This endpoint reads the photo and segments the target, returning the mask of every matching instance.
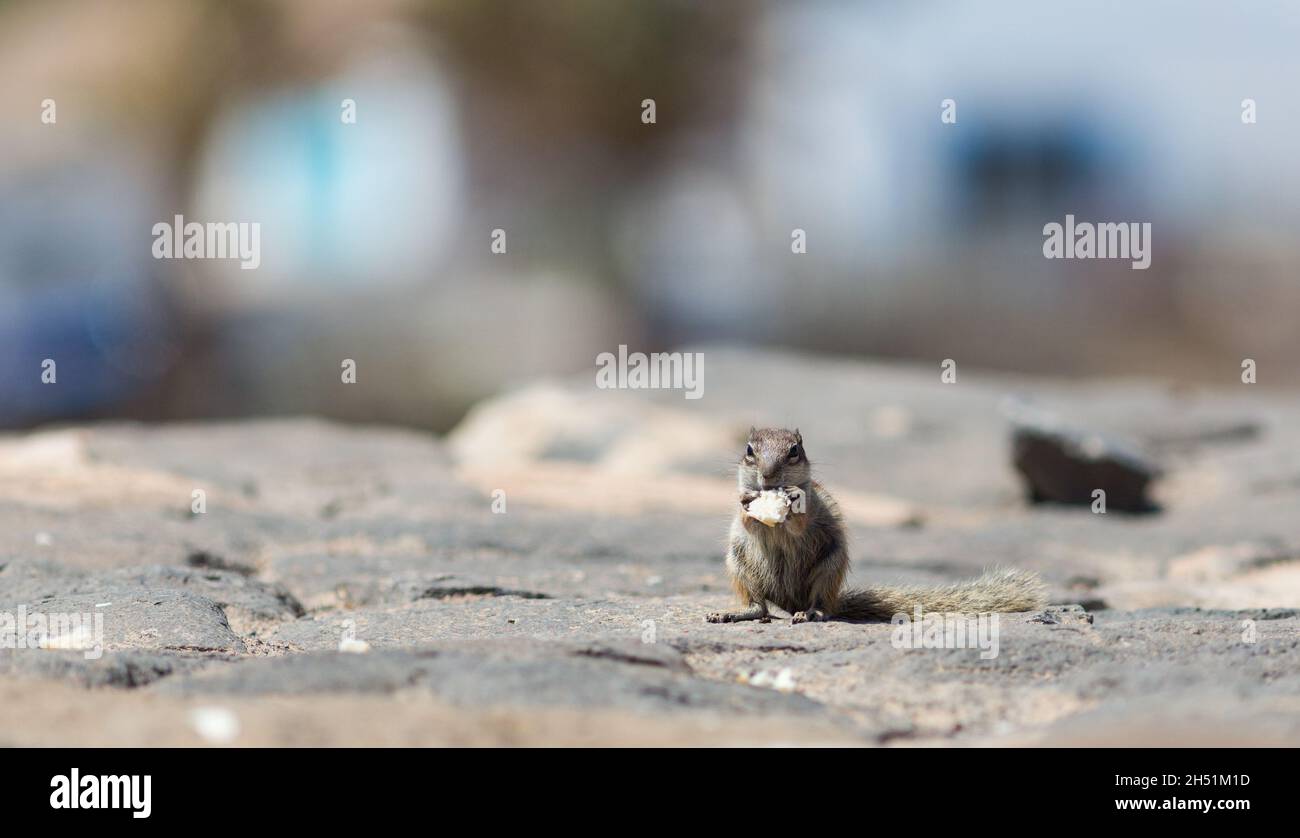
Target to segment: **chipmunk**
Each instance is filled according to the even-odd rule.
[[[844,524],[834,498],[813,478],[799,430],[751,428],[745,452],[738,465],[739,503],[730,530],[726,566],[744,611],[708,613],[707,622],[724,623],[752,620],[769,621],[769,603],[790,614],[792,624],[836,617],[853,620],[889,620],[898,612],[910,614],[918,603],[924,611],[977,613],[1029,611],[1046,605],[1045,587],[1036,573],[1012,570],[994,571],[966,583],[942,587],[878,587],[842,589],[849,565]],[[769,526],[745,514],[750,504],[765,490],[782,490],[793,500],[787,518],[777,526]]]

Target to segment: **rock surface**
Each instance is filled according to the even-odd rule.
[[[591,376],[534,384],[479,405],[446,441],[412,432],[288,420],[154,427],[103,424],[0,438],[0,613],[102,614],[102,656],[71,647],[0,649],[0,745],[265,744],[1300,744],[1300,397],[1251,385],[1210,393],[1135,383],[1072,383],[968,374],[952,385],[925,368],[705,348],[705,394],[596,390]],[[995,658],[970,648],[896,648],[891,624],[705,624],[703,614],[730,604],[721,551],[735,489],[731,468],[750,424],[799,425],[820,478],[841,501],[852,532],[855,581],[949,583],[995,563],[1041,571],[1057,604],[1038,614],[1001,615]],[[1026,503],[1009,451],[1008,395],[1158,454],[1164,475],[1150,487],[1158,511],[1142,515]],[[369,644],[364,654],[338,651],[345,636]],[[237,724],[200,724],[216,710]],[[207,511],[193,512],[194,491],[203,491]]]

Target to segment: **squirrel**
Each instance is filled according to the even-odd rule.
[[[813,477],[799,429],[750,429],[745,452],[738,465],[739,504],[730,527],[726,566],[744,611],[707,613],[707,622],[770,621],[769,603],[790,614],[792,624],[836,618],[851,620],[889,620],[897,613],[911,613],[918,604],[924,611],[962,613],[1035,611],[1046,605],[1045,586],[1035,572],[999,569],[962,584],[939,587],[873,587],[846,590],[842,586],[850,565],[845,527],[835,499]],[[791,500],[790,511],[783,522],[771,527],[745,513],[763,491],[782,490]]]

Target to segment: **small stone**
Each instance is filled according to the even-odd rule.
[[[752,686],[768,688],[787,693],[792,692],[795,688],[795,682],[793,671],[787,667],[775,672],[771,670],[762,670],[752,675],[742,673],[740,680]]]
[[[205,706],[198,707],[191,711],[189,718],[191,726],[202,739],[210,744],[221,745],[232,743],[238,736],[241,730],[239,719],[234,712],[224,707]]]

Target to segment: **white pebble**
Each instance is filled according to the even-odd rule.
[[[789,668],[784,668],[777,672],[770,670],[762,670],[747,677],[742,676],[742,680],[753,686],[770,688],[783,692],[792,692],[795,688],[795,682],[793,671]]]
[[[233,711],[222,707],[207,706],[193,709],[189,715],[191,726],[200,737],[210,744],[230,744],[240,735],[241,727],[238,718]]]

